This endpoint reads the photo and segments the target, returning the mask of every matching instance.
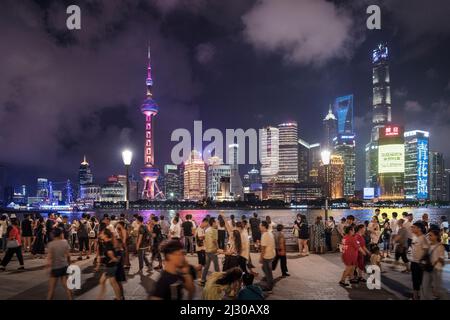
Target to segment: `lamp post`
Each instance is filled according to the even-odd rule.
[[[326,150],[321,151],[321,157],[322,163],[324,167],[325,177],[325,223],[328,219],[328,209],[329,189],[330,189],[329,184],[329,167],[331,154],[330,151],[325,149]]]
[[[132,152],[128,150],[124,150],[122,153],[122,157],[124,165],[125,165],[126,173],[126,210],[130,209],[129,208],[129,168],[131,164],[132,158]]]

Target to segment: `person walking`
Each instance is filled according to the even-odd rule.
[[[318,216],[316,219],[314,226],[313,224],[314,240],[314,252],[317,253],[323,254],[324,253],[325,241],[325,227],[322,221],[322,217]]]
[[[164,268],[160,275],[160,276],[155,285],[155,289],[149,298],[152,300],[183,300],[183,289],[185,289],[190,297],[194,296],[195,290],[194,280],[190,271],[190,267],[183,251],[183,246],[178,240],[169,240],[162,244],[161,251],[164,257]]]
[[[181,225],[180,218],[177,216],[175,216],[170,227],[170,239],[175,240],[181,241]]]
[[[331,215],[326,222],[325,220],[325,242],[328,253],[333,251],[332,236],[336,226],[336,224],[333,217]]]
[[[286,251],[286,240],[283,231],[284,228],[282,224],[278,224],[276,228],[276,231],[274,231],[274,237],[275,243],[276,255],[272,263],[272,271],[275,271],[278,263],[279,260],[280,262],[280,266],[282,274],[282,277],[287,277],[291,275],[288,272],[287,264]]]
[[[358,247],[362,250],[358,250],[357,264],[358,278],[358,282],[366,282],[366,281],[363,276],[365,272],[365,268],[367,259],[367,257],[371,255],[370,251],[367,249],[366,242],[364,238],[364,233],[365,235],[366,228],[364,224],[360,224],[356,227],[355,232],[355,239],[358,244]]]
[[[383,242],[383,258],[390,258],[390,250],[392,231],[390,221],[387,219],[386,219],[383,225],[383,229],[381,237]]]
[[[355,268],[357,265],[359,246],[354,236],[354,230],[353,226],[346,226],[344,229],[344,233],[345,235],[342,241],[342,260],[345,266],[341,279],[339,283],[342,286],[346,288],[351,288],[351,284],[347,280],[353,278]]]
[[[32,244],[31,253],[33,255],[33,259],[38,257],[42,259],[45,254],[45,233],[46,233],[44,220],[41,216],[38,220],[36,227],[34,231],[34,239]]]
[[[218,243],[219,249],[224,250],[225,250],[226,244],[226,238],[227,228],[225,220],[223,216],[221,215],[219,215],[217,221],[218,219]]]
[[[152,238],[152,250],[151,265],[153,265],[153,263],[156,259],[158,262],[158,266],[154,268],[156,269],[154,270],[158,270],[162,269],[162,257],[160,251],[160,244],[161,244],[163,240],[162,231],[161,227],[159,223],[159,219],[156,215],[154,218],[153,216],[154,225],[153,223]]]
[[[47,267],[49,270],[50,275],[48,292],[47,296],[47,300],[52,300],[54,296],[55,287],[59,279],[65,291],[69,300],[72,300],[72,294],[71,290],[67,286],[67,282],[68,276],[67,271],[68,267],[71,263],[70,252],[70,247],[67,240],[64,237],[64,233],[62,229],[58,227],[54,229],[53,233],[53,240],[48,245]]]
[[[168,239],[170,230],[170,225],[168,221],[166,220],[164,215],[161,215],[160,218],[160,223],[162,235],[164,240]]]
[[[395,257],[394,255],[395,260],[394,265],[395,266],[399,264],[399,259],[401,258],[406,268],[403,272],[410,272],[409,261],[407,256],[408,246],[408,232],[404,226],[404,219],[399,219],[397,222],[397,233],[394,238],[394,249]]]
[[[26,214],[21,224],[21,233],[22,237],[23,249],[25,253],[31,251],[31,242],[33,234],[32,225],[33,221],[30,214]]]
[[[123,293],[119,284],[116,279],[118,267],[120,263],[120,258],[117,256],[113,241],[113,233],[109,229],[105,228],[100,234],[100,236],[103,242],[104,258],[105,270],[102,274],[99,281],[100,290],[98,295],[97,300],[103,300],[106,292],[106,283],[109,279],[110,284],[113,289],[115,296],[115,300],[124,300]]]
[[[432,229],[428,232],[429,249],[427,255],[428,256],[427,263],[424,267],[423,277],[422,281],[421,300],[434,300],[436,296],[440,300],[448,300],[448,296],[447,289],[444,287],[442,274],[445,263],[445,247],[441,244],[440,231]]]
[[[208,219],[204,218],[199,226],[196,230],[195,239],[196,243],[196,247],[198,262],[198,268],[200,271],[200,279],[204,267],[205,267],[206,262],[205,243],[205,232],[208,225]]]
[[[0,265],[0,271],[5,271],[6,266],[9,264],[13,255],[16,254],[19,261],[20,266],[19,266],[18,270],[24,270],[24,263],[22,251],[22,247],[20,231],[17,220],[11,221],[11,226],[8,227],[6,231],[7,235],[6,251]]]
[[[265,276],[265,282],[266,284],[264,289],[270,293],[271,293],[273,288],[274,282],[273,283],[272,264],[274,259],[276,255],[275,248],[275,242],[274,238],[273,233],[268,231],[269,227],[267,221],[262,221],[260,226],[261,234],[261,248],[260,261],[259,261],[262,265],[262,269]]]
[[[152,269],[151,264],[146,256],[146,253],[150,246],[151,236],[150,232],[145,224],[142,216],[137,216],[138,230],[138,236],[136,244],[136,250],[138,254],[139,272],[142,272],[144,264],[144,262],[151,273]]]
[[[392,219],[389,220],[391,232],[390,243],[390,250],[391,252],[395,252],[395,245],[394,247],[395,242],[394,241],[395,237],[398,233],[398,221],[397,216],[398,218],[398,214],[397,212],[393,212],[392,215]]]
[[[183,232],[185,249],[187,253],[193,255],[194,251],[194,244],[193,239],[194,233],[194,226],[191,220],[192,216],[189,214],[187,215],[186,216],[186,221],[185,221],[181,224],[181,228]]]
[[[254,246],[257,251],[259,250],[259,246],[261,238],[260,225],[261,220],[258,218],[258,214],[255,212],[254,212],[252,217],[249,220],[250,228],[253,242]]]
[[[82,217],[77,230],[77,235],[79,247],[79,255],[78,260],[82,260],[84,254],[86,257],[86,259],[89,259],[89,229],[88,222],[86,216],[83,212]]]
[[[411,246],[412,248],[411,269],[413,288],[413,300],[418,300],[422,282],[423,276],[423,270],[420,264],[422,260],[428,252],[429,248],[428,242],[425,236],[425,229],[424,225],[420,222],[415,222],[412,226],[411,230],[414,236],[413,241]]]
[[[217,254],[219,249],[218,246],[218,242],[217,221],[213,218],[209,218],[209,226],[205,233],[205,248],[206,258],[205,267],[202,274],[200,285],[204,286],[206,282],[206,277],[210,267],[212,261],[213,263],[215,272],[219,272],[219,265],[218,258]]]

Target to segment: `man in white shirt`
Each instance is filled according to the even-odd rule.
[[[394,241],[395,237],[398,233],[398,228],[399,230],[398,223],[398,218],[397,220],[398,215],[397,212],[393,212],[392,214],[392,218],[390,221],[391,234],[390,241],[391,250],[394,250]]]
[[[403,227],[407,230],[408,234],[408,248],[411,247],[413,236],[412,228],[413,222],[413,214],[411,213],[409,214],[407,214],[406,219],[403,225]]]
[[[260,262],[262,265],[262,269],[265,275],[266,283],[267,283],[266,290],[270,292],[272,291],[274,283],[273,284],[272,263],[276,255],[275,248],[275,242],[274,237],[272,232],[268,232],[269,226],[267,221],[262,221],[260,226],[261,234],[261,247]]]

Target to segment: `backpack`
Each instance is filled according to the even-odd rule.
[[[96,231],[97,225],[93,224],[95,225],[93,227],[90,223],[90,229],[88,234],[89,238],[96,238],[97,233]]]
[[[143,228],[144,232],[143,234],[141,247],[148,247],[150,245],[151,241],[151,234],[146,226],[143,225],[139,228]]]
[[[442,244],[439,244],[435,246],[431,252],[426,252],[422,258],[419,262],[419,264],[422,270],[428,272],[432,272],[434,268],[431,261],[431,257],[434,251],[437,247],[441,245]]]
[[[87,226],[87,222],[81,222],[78,230],[78,237],[81,238],[87,238],[88,236]]]

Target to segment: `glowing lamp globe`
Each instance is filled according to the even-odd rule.
[[[132,152],[129,150],[124,150],[122,153],[122,157],[124,165],[129,166],[131,164],[132,160]]]
[[[328,150],[325,150],[321,151],[321,158],[323,165],[329,165],[330,163],[331,152]]]

